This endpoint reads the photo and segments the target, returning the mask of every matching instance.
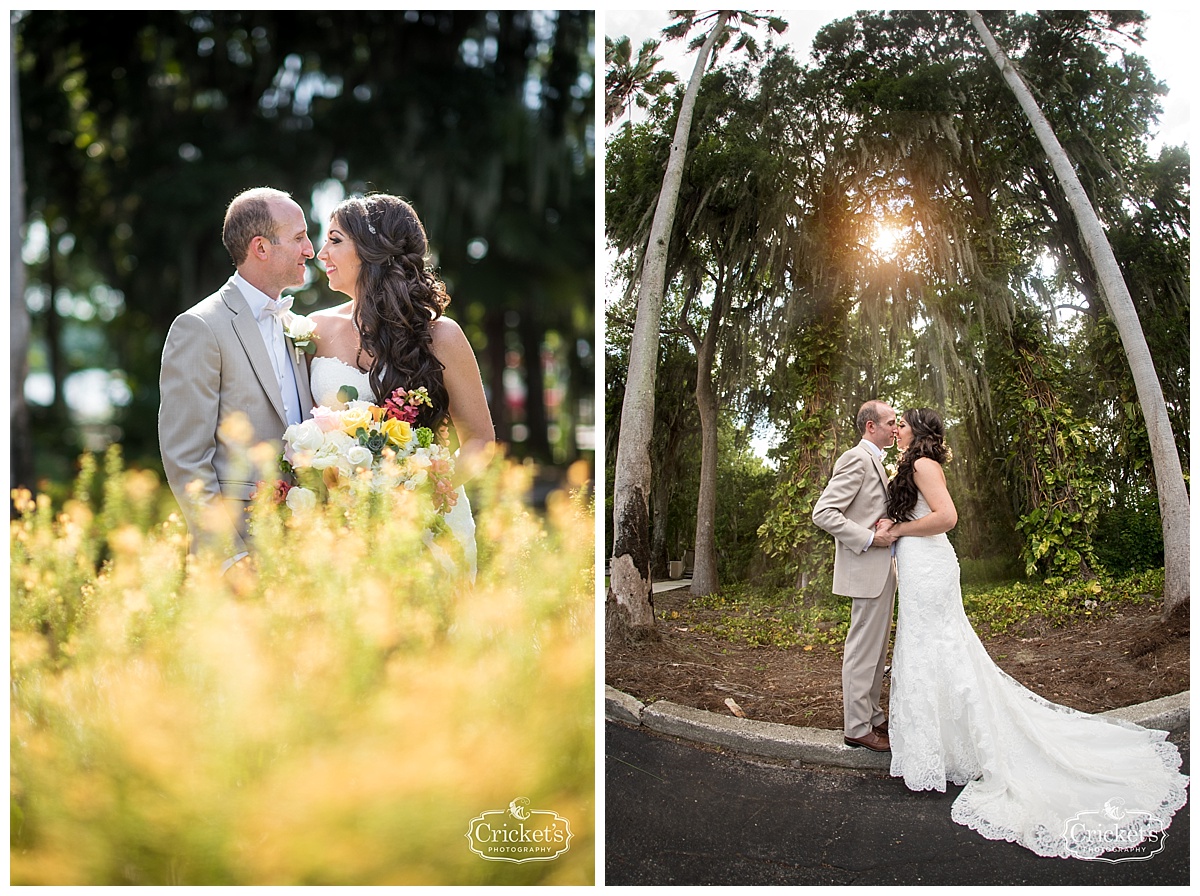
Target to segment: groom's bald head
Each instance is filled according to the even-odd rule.
[[[243,192],[234,198],[228,206],[223,226],[222,240],[236,267],[241,265],[246,259],[251,243],[255,237],[262,236],[274,243],[278,241],[278,227],[276,210],[282,206],[294,203],[291,196],[285,192],[270,187],[257,187]]]
[[[877,425],[881,424],[886,413],[892,409],[880,400],[868,400],[859,409],[856,419],[856,427],[859,437],[865,436],[867,423],[871,422]]]
[[[863,404],[856,418],[856,427],[860,436],[874,444],[882,450],[886,450],[894,444],[897,433],[895,410],[882,401],[870,400]]]

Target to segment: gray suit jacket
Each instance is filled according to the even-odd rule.
[[[251,462],[247,449],[263,441],[280,451],[287,421],[274,370],[256,318],[232,278],[218,291],[179,316],[170,329],[164,347],[160,378],[159,443],[168,483],[183,510],[194,545],[209,544],[229,557],[245,549],[245,508],[255,489],[260,473]],[[289,351],[297,382],[302,419],[311,412],[312,401],[306,364]]]
[[[843,453],[835,464],[831,479],[814,507],[812,518],[817,526],[833,535],[835,539],[835,556],[833,590],[835,594],[860,598],[874,598],[879,596],[886,584],[892,561],[890,550],[876,547],[863,550],[871,535],[875,522],[886,515],[888,477],[882,463],[861,440],[857,445]]]

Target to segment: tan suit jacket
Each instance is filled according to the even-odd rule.
[[[287,422],[276,376],[255,315],[231,278],[221,289],[179,316],[171,327],[164,347],[160,378],[159,442],[164,468],[170,486],[185,515],[194,545],[208,543],[230,556],[245,550],[245,511],[260,475],[247,456],[247,448],[264,441],[282,449],[282,438]],[[298,389],[302,419],[312,411],[307,365],[289,350]],[[207,530],[225,528],[229,539],[220,544],[205,537]],[[226,526],[203,511],[205,507],[223,507]],[[250,427],[225,426],[234,414],[242,414]],[[198,492],[194,497],[187,492],[190,484]]]
[[[871,451],[864,440],[842,454],[835,464],[831,479],[815,505],[812,516],[814,523],[835,537],[835,554],[833,592],[839,595],[861,598],[876,598],[883,591],[892,567],[891,551],[882,548],[864,549],[872,535],[874,524],[886,515],[888,478],[882,463]]]

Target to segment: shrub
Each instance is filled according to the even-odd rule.
[[[1094,547],[1097,559],[1108,569],[1115,573],[1136,572],[1164,565],[1164,553],[1161,518],[1154,495],[1150,495],[1134,506],[1113,508],[1100,513],[1094,538]]]
[[[89,481],[57,515],[47,499],[16,496],[21,514],[11,525],[11,882],[15,884],[591,884],[593,875],[594,608],[593,510],[578,493],[552,495],[542,516],[525,505],[530,476],[516,465],[498,465],[479,489],[480,574],[474,587],[449,577],[394,508],[352,514],[338,501],[295,518],[265,497],[255,508],[256,558],[222,575],[217,564],[185,557],[185,531],[178,517],[150,522],[162,487],[109,459],[102,506],[88,504]],[[569,820],[573,838],[567,852],[552,861],[490,862],[471,852],[465,835],[472,818],[522,797]]]

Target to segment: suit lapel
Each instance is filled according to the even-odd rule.
[[[283,423],[288,424],[275,372],[257,321],[249,306],[234,283],[230,281],[222,291],[222,298],[233,313],[233,328],[263,389]]]
[[[874,464],[880,476],[881,481],[886,493],[889,483],[889,478],[885,467],[881,458],[875,457],[873,455]]]
[[[888,485],[888,475],[880,457],[875,454],[864,442],[860,442],[859,447],[869,458],[880,477],[881,483],[886,493]]]

